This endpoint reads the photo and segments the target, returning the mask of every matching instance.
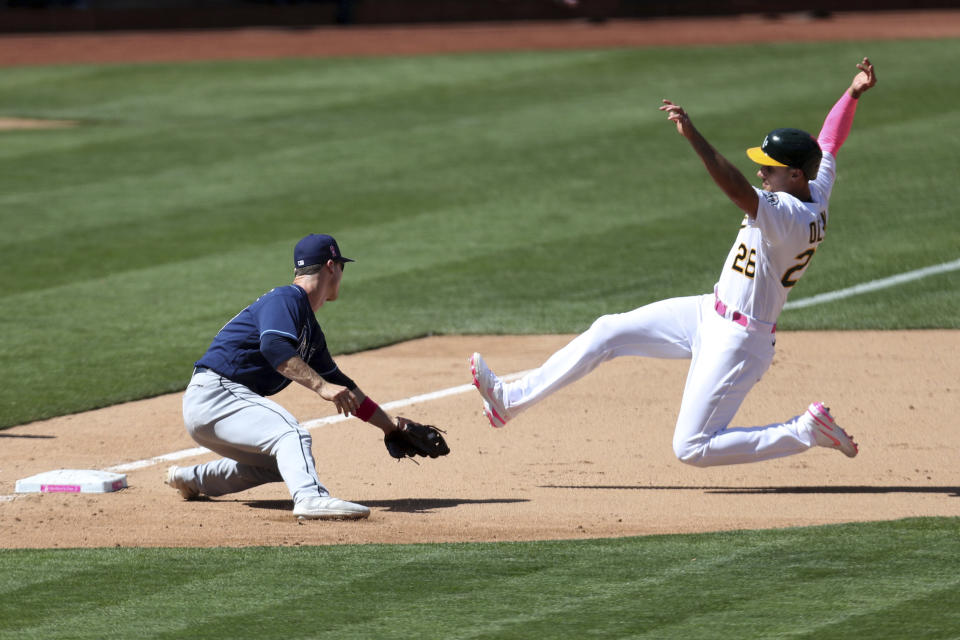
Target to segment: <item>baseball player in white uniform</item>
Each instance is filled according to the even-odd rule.
[[[838,449],[850,458],[858,454],[858,445],[835,421],[824,403],[814,401],[802,415],[764,426],[736,427],[730,425],[746,395],[769,367],[774,355],[776,322],[791,289],[797,284],[824,239],[830,218],[828,204],[835,177],[836,155],[848,135],[860,95],[876,84],[874,66],[864,57],[849,88],[831,110],[817,139],[798,129],[778,129],[765,136],[762,146],[749,149],[746,154],[759,165],[760,188],[752,187],[744,175],[709,144],[696,128],[683,108],[666,99],[660,108],[697,153],[714,182],[746,214],[713,293],[659,301],[625,313],[599,317],[588,330],[552,355],[543,365],[510,384],[495,376],[478,352],[471,357],[471,373],[483,400],[485,414],[493,427],[500,427],[532,405],[583,376],[605,361],[622,355],[691,359],[673,441],[674,452],[681,461],[698,467],[752,462],[800,453],[816,446]]]

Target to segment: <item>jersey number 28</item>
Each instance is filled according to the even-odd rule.
[[[731,267],[735,271],[739,272],[749,278],[754,278],[756,271],[756,250],[752,248],[749,249],[745,244],[741,243],[738,248],[736,256]]]

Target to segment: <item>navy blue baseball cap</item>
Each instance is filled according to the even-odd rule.
[[[329,260],[341,262],[353,262],[354,260],[342,256],[338,244],[332,236],[324,234],[311,234],[299,240],[294,250],[294,267],[298,268],[318,264],[324,264]]]

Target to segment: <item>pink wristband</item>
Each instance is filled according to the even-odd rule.
[[[357,407],[356,417],[367,423],[379,407],[379,405],[368,397],[365,397],[364,401]]]

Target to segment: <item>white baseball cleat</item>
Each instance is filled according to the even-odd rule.
[[[200,493],[191,487],[179,477],[178,472],[180,468],[176,465],[168,467],[166,474],[165,484],[177,490],[184,500],[193,500],[199,497]]]
[[[294,506],[293,513],[298,519],[341,520],[367,518],[370,514],[370,509],[362,505],[349,502],[329,496],[317,496],[300,501]]]
[[[816,445],[839,450],[849,457],[855,457],[858,453],[858,446],[851,436],[835,422],[827,407],[818,401],[810,404],[803,418],[813,433]]]
[[[491,425],[496,428],[502,428],[512,417],[506,408],[502,398],[503,385],[499,378],[490,370],[479,353],[474,353],[470,360],[471,371],[474,385],[478,388],[483,400],[484,412]]]

